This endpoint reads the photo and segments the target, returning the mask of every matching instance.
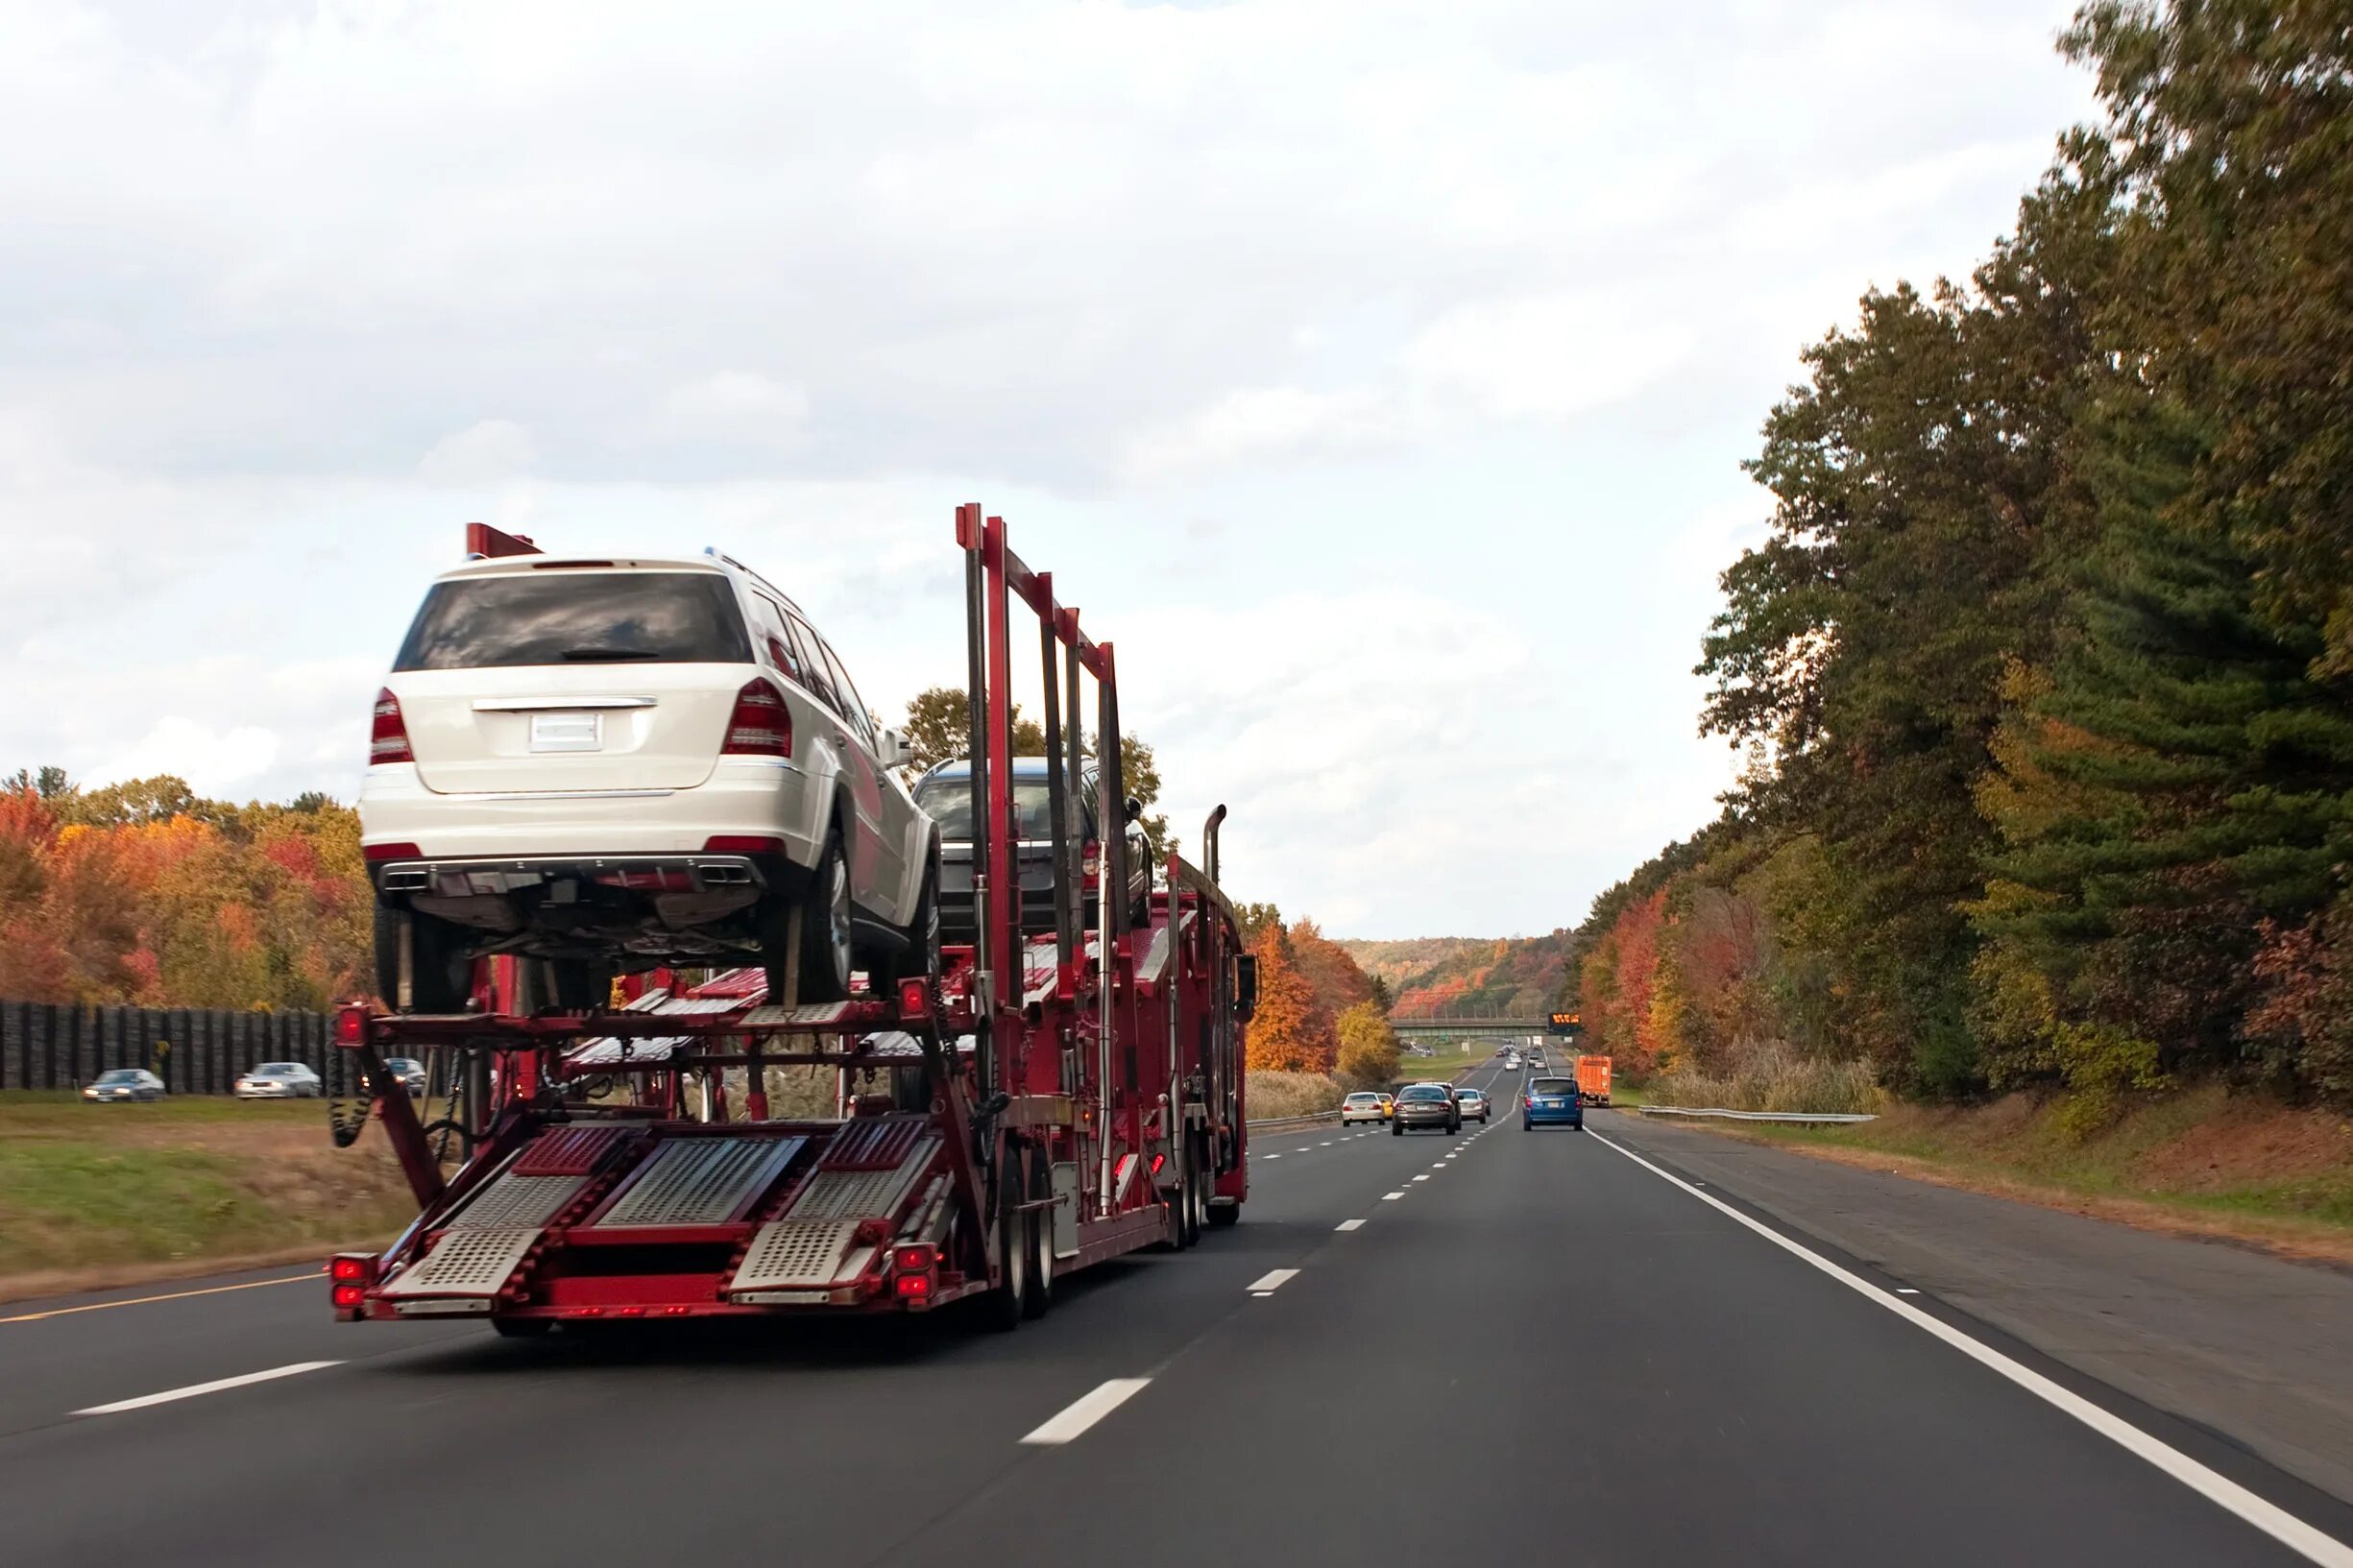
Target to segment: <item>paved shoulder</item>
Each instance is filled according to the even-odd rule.
[[[2147,1404],[2215,1429],[2286,1471],[2347,1502],[2353,1501],[2353,1277],[2331,1267],[2297,1265],[2229,1244],[2168,1236],[1799,1155],[1630,1115],[1594,1112],[1595,1129],[1711,1184]]]

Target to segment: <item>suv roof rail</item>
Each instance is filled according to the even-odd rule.
[[[774,596],[787,608],[806,622],[810,618],[792,598],[743,563],[711,545],[705,545],[704,554],[740,572],[757,586]]]

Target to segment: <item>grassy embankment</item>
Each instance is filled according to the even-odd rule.
[[[1822,1127],[1693,1122],[1689,1125],[1869,1168],[2158,1229],[2250,1242],[2290,1255],[2353,1262],[2353,1119],[2208,1086],[2135,1101],[2088,1137],[2073,1131],[2061,1102],[2018,1094],[1980,1107],[1930,1107],[1885,1101],[1872,1122]]]
[[[193,1097],[151,1104],[89,1105],[69,1093],[0,1092],[0,1300],[325,1256],[329,1250],[384,1242],[413,1216],[416,1209],[380,1133],[372,1127],[354,1148],[333,1148],[320,1101],[256,1102]]]

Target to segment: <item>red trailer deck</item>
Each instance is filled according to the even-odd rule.
[[[1188,1247],[1206,1225],[1232,1222],[1249,1192],[1241,1038],[1256,987],[1232,907],[1216,885],[1221,807],[1204,828],[1203,869],[1167,852],[1141,908],[1105,897],[1095,928],[1081,929],[1080,850],[1068,794],[1084,775],[1079,710],[1082,673],[1095,678],[1101,821],[1125,821],[1114,656],[1007,546],[1003,521],[966,506],[956,517],[966,566],[978,943],[944,949],[940,971],[825,1005],[771,1001],[763,971],[735,969],[689,986],[641,977],[626,1007],[582,1013],[522,1009],[530,977],[515,960],[491,961],[480,1011],[438,1016],[347,1008],[337,1028],[422,1206],[418,1218],[381,1254],[341,1254],[330,1263],[333,1312],[350,1320],[478,1315],[507,1333],[535,1333],[564,1321],[929,1310],[978,1296],[1004,1327],[1048,1309],[1055,1278],[1142,1246]],[[1010,775],[1012,605],[1038,617],[1055,852],[1053,934],[1024,936]],[[437,1057],[441,1079],[468,1086],[456,1168],[383,1065],[388,1056]],[[837,1116],[771,1117],[764,1069],[797,1065],[833,1070]],[[1101,886],[1128,886],[1123,836],[1105,833]]]

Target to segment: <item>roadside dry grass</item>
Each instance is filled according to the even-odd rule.
[[[254,1103],[193,1098],[156,1104],[91,1105],[68,1094],[0,1093],[0,1300],[325,1256],[329,1250],[387,1241],[414,1213],[414,1205],[380,1132],[373,1126],[351,1150],[332,1147],[319,1102]]]
[[[2017,1094],[1985,1106],[1953,1109],[1890,1104],[1874,1122],[1829,1128],[1692,1122],[1685,1124],[1845,1163],[2161,1230],[2241,1241],[2287,1255],[2353,1264],[2353,1119],[2208,1087],[2133,1104],[2102,1130],[2087,1138],[2069,1135],[2057,1103]]]
[[[1319,1073],[1277,1072],[1251,1072],[1247,1074],[1245,1090],[1248,1115],[1252,1121],[1314,1115],[1336,1109],[1346,1093],[1336,1080]]]

